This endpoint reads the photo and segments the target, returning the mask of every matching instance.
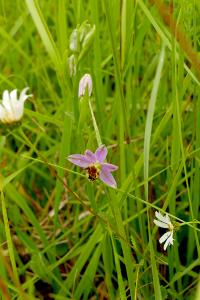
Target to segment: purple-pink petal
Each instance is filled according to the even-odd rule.
[[[87,156],[79,154],[75,154],[68,156],[68,158],[67,158],[70,162],[83,168],[87,168],[91,163],[91,162],[88,158]]]
[[[102,168],[104,171],[105,172],[112,172],[117,170],[118,168],[118,166],[108,163],[101,163]]]
[[[103,162],[105,159],[107,155],[108,151],[105,145],[101,145],[96,151],[95,153],[96,157],[96,158],[99,162]]]
[[[112,174],[104,169],[105,168],[102,168],[100,174],[100,176],[99,176],[102,181],[106,184],[113,188],[116,188],[117,186],[117,184]]]
[[[90,150],[86,150],[85,153],[85,155],[87,158],[88,159],[92,162],[90,163],[95,163],[97,159],[96,160],[96,155],[92,152]]]

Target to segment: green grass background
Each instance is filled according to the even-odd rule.
[[[20,123],[8,126],[1,124],[0,147],[1,175],[0,179],[1,201],[0,228],[0,299],[54,299],[58,300],[75,299],[157,299],[200,299],[198,287],[200,259],[199,234],[200,226],[194,222],[199,219],[200,189],[200,80],[195,67],[190,62],[154,6],[146,0],[92,0],[22,1],[0,0],[0,7],[0,74],[1,92],[16,88],[20,91],[27,85],[34,96],[25,103],[25,114]],[[95,151],[98,145],[94,123],[87,103],[82,104],[78,98],[78,83],[84,73],[90,73],[93,80],[93,95],[91,101],[101,140],[109,148],[108,161],[118,165],[119,169],[114,174],[118,184],[116,191],[99,182],[90,183],[81,169],[73,167],[66,159],[69,154],[83,153],[86,148]],[[196,52],[200,52],[200,4],[198,0],[173,1],[173,16]],[[90,46],[78,63],[76,76],[70,78],[67,66],[67,59],[71,53],[69,49],[69,38],[73,29],[86,20],[97,28]],[[174,235],[174,245],[164,251],[158,240],[162,232],[153,225],[154,214],[159,208],[162,213],[168,211],[172,221],[183,225]]]

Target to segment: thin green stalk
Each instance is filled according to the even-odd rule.
[[[126,50],[126,46],[127,26],[126,27],[127,21],[126,17],[127,7],[127,0],[120,0],[121,17],[120,30],[120,55],[121,69],[121,73],[124,67],[125,57]]]
[[[60,149],[59,166],[64,167],[65,165],[66,159],[69,154],[70,154],[70,148],[71,142],[70,144],[72,129],[72,120],[65,112],[64,119],[64,125],[61,142]],[[54,219],[55,225],[55,229],[59,227],[58,217],[58,213],[59,205],[61,200],[63,188],[63,185],[59,179],[60,178],[64,178],[64,169],[60,168],[57,169],[58,175],[58,177],[56,183],[56,193],[54,206],[55,210],[55,215]]]
[[[141,8],[144,12],[146,16],[149,20],[155,29],[158,33],[162,40],[171,51],[172,47],[170,40],[170,33],[168,32],[162,28],[161,27],[159,23],[152,14],[145,4],[143,0],[137,0],[138,3]],[[197,77],[193,72],[189,66],[185,63],[184,64],[184,68],[192,79],[193,79],[194,82],[200,86],[200,82]],[[178,59],[178,55],[177,53],[177,57]]]
[[[104,132],[104,128],[106,131],[106,125],[102,120],[104,119],[103,110],[103,105],[105,105],[105,98],[103,86],[102,81],[102,71],[99,67],[101,64],[102,56],[101,52],[100,33],[100,20],[99,16],[100,12],[99,6],[101,5],[100,1],[95,1],[91,0],[91,11],[93,19],[93,21],[96,27],[95,40],[93,44],[94,50],[94,72],[93,70],[95,81],[95,85],[96,91],[95,95],[96,95],[97,118],[98,122],[102,121],[101,128],[101,133]]]
[[[111,9],[110,5],[111,2],[107,0],[104,0],[104,5],[106,9],[105,9],[110,36],[114,63],[116,79],[117,86],[117,90],[119,94],[120,102],[119,104],[120,110],[118,110],[123,117],[123,121],[126,140],[129,141],[129,129],[127,120],[127,116],[124,98],[123,92],[122,83],[119,65],[117,52],[117,48],[114,35],[114,31],[112,23]]]
[[[9,224],[7,212],[5,201],[4,194],[1,188],[1,194],[2,210],[4,225],[6,237],[8,248],[9,255],[13,272],[14,280],[17,284],[18,286],[19,284],[19,279],[16,262],[14,252],[13,244],[11,236]]]
[[[177,51],[176,47],[175,38],[172,38],[172,94],[173,116],[173,135],[172,144],[171,159],[172,171],[171,178],[175,178],[178,171],[179,164],[180,158],[180,143],[176,141],[179,134],[179,126],[178,117],[179,111],[176,104],[181,102],[181,91],[178,95],[178,87],[177,83],[182,84],[183,79],[180,73],[177,77],[177,68],[178,68],[177,64],[176,55]],[[169,267],[170,281],[173,277],[175,272],[180,272],[179,263],[179,254],[177,244],[175,244],[172,250],[169,254]],[[174,192],[172,196],[172,201],[169,202],[169,210],[172,215],[175,215],[176,207],[176,191],[177,187],[175,187]],[[183,288],[181,282],[182,281],[178,281],[178,289],[179,293]],[[183,62],[181,52],[179,55],[179,60],[178,62],[180,66]],[[172,290],[175,287],[172,285]],[[180,104],[178,104],[179,108]],[[169,184],[171,185],[171,181]],[[176,257],[176,259],[173,258]]]
[[[41,38],[46,49],[55,66],[59,83],[61,87],[63,96],[64,106],[65,111],[64,118],[63,127],[64,125],[61,142],[60,149],[59,165],[64,167],[65,163],[65,158],[69,155],[72,125],[72,119],[66,114],[71,110],[72,104],[70,89],[70,84],[66,75],[66,79],[64,75],[65,74],[64,70],[64,66],[61,59],[59,52],[53,39],[49,29],[46,23],[38,2],[37,0],[30,1],[26,0],[26,4]],[[61,198],[63,187],[59,180],[57,180],[56,183],[55,209],[55,216],[54,218],[55,228],[59,227],[58,220],[58,209]],[[64,178],[64,171],[58,168],[58,173],[59,177]],[[59,33],[63,32],[64,28],[59,28]],[[57,25],[62,26],[63,22],[62,22]],[[62,1],[62,7],[64,7],[64,3]],[[60,14],[60,8],[58,12]],[[61,52],[64,50],[62,48]]]
[[[119,288],[120,299],[122,300],[126,300],[127,298],[126,299],[125,285],[123,281],[123,279],[121,271],[119,258],[116,248],[116,244],[112,236],[111,235],[111,240],[112,244],[114,257],[116,268],[118,280]]]
[[[93,124],[96,136],[98,146],[101,146],[102,144],[100,133],[98,128],[94,113],[92,107],[90,99],[88,99],[89,106],[91,114]]]
[[[111,44],[113,55],[114,64],[116,76],[117,87],[120,97],[120,106],[122,111],[123,119],[125,127],[126,133],[126,137],[130,136],[128,134],[128,131],[129,133],[126,117],[127,116],[126,111],[124,100],[123,91],[122,86],[121,77],[118,59],[117,50],[115,39],[113,31],[114,31],[112,21],[111,12],[110,1],[106,0],[104,0],[104,4],[106,8],[105,13],[106,11],[107,22],[111,40]]]
[[[126,268],[129,285],[131,299],[134,299],[135,289],[135,276],[133,264],[133,257],[132,257],[130,248],[127,242],[127,238],[120,210],[118,203],[116,200],[116,195],[114,190],[109,190],[107,194],[108,194],[108,197],[111,209],[116,223],[117,231],[122,238],[123,236],[123,240],[121,240],[121,243],[122,249],[124,256],[124,260]]]
[[[75,102],[72,96],[72,91],[71,83],[68,72],[66,72],[65,63],[64,65],[61,59],[59,54],[58,56],[60,61],[61,61],[61,65],[59,67],[59,76],[61,79],[61,87],[63,99],[64,107],[64,116],[62,136],[60,146],[59,166],[64,167],[65,165],[67,156],[70,154],[72,129],[73,119],[70,115],[72,108],[72,103]],[[58,24],[58,30],[60,39],[62,39],[60,51],[63,55],[66,50],[67,45],[64,44],[64,40],[66,44],[66,36],[67,32],[65,27],[67,25],[65,12],[66,8],[66,4],[65,1],[61,0],[59,3],[58,18],[61,20]],[[59,227],[58,216],[58,212],[60,203],[62,196],[63,190],[63,186],[60,180],[57,177],[56,184],[56,189],[54,205],[55,212],[54,221],[55,227],[55,231]],[[57,173],[58,173],[58,177],[64,179],[65,174],[63,169],[58,168]]]
[[[37,0],[25,0],[28,9],[37,28],[42,40],[45,47],[55,66],[58,71],[60,71],[61,67],[61,60],[57,49],[54,41],[46,23],[42,13],[40,9],[39,4]]]
[[[57,25],[58,37],[59,45],[61,57],[65,57],[64,56],[66,50],[67,42],[67,29],[68,29],[66,17],[66,12],[67,10],[66,5],[67,5],[65,0],[59,0],[58,3],[58,8],[57,21],[58,27]]]
[[[159,61],[154,81],[148,109],[146,122],[144,142],[144,166],[145,196],[146,202],[150,201],[149,200],[148,186],[149,168],[150,143],[151,137],[152,127],[155,108],[159,85],[160,83],[162,71],[164,63],[165,53],[165,46],[163,45],[159,58]],[[150,220],[148,211],[147,209],[148,228],[149,238],[150,252],[152,269],[154,289],[155,295],[155,299],[158,300],[162,299],[161,290],[158,274],[157,265],[156,267],[155,253],[153,247],[152,236],[151,231]]]
[[[119,131],[119,137],[118,135],[120,154],[120,176],[121,182],[123,182],[125,178],[126,170],[126,159],[125,152],[124,137],[129,144],[130,136],[128,124],[126,108],[123,90],[123,81],[122,76],[120,72],[120,61],[118,56],[117,47],[114,34],[115,30],[113,27],[113,22],[111,14],[112,9],[111,8],[111,1],[105,0],[104,1],[104,6],[106,7],[105,11],[107,20],[111,43],[113,59],[114,63],[114,67],[116,79],[116,88],[117,110],[117,119]],[[115,2],[114,5],[117,5],[117,2]],[[124,34],[124,31],[121,33]]]
[[[115,256],[115,250],[114,248],[112,253],[111,242],[112,237],[111,235],[112,233],[109,234],[105,234],[102,247],[102,251],[103,261],[105,268],[105,279],[108,291],[109,297],[110,300],[115,300],[114,291],[112,282],[112,278],[113,264],[113,251]],[[118,268],[118,265],[115,266]],[[120,275],[119,273],[118,278]]]

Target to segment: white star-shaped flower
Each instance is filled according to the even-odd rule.
[[[153,223],[154,222],[158,227],[164,228],[169,230],[168,231],[162,235],[159,241],[160,244],[164,242],[164,250],[166,250],[168,245],[173,245],[173,240],[174,227],[170,220],[170,219],[167,213],[164,217],[159,211],[158,213],[156,210],[155,215],[158,220],[154,219]]]
[[[19,99],[17,97],[17,89],[12,90],[9,94],[9,91],[7,90],[6,89],[3,93],[3,99],[1,104],[0,105],[0,121],[3,123],[8,123],[6,124],[12,123],[18,121],[22,118],[24,111],[24,103],[27,99],[33,95],[27,95],[26,93],[29,88],[30,87],[27,87],[23,89],[20,94]]]

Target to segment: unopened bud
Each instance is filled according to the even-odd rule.
[[[82,42],[82,48],[83,48],[91,44],[94,38],[95,31],[96,29],[95,24],[92,28],[90,25],[90,30],[86,33]]]
[[[70,57],[69,56],[67,60],[69,72],[70,76],[71,77],[76,75],[76,66],[75,57],[73,53]]]
[[[85,74],[80,80],[79,85],[79,89],[78,96],[81,97],[85,95],[85,93],[88,93],[89,98],[90,97],[92,93],[92,79],[90,74]]]
[[[69,47],[72,52],[79,52],[79,47],[80,49],[79,42],[79,34],[78,29],[74,29],[71,34],[69,40]]]
[[[80,61],[85,55],[88,51],[94,39],[95,33],[95,25],[92,26],[88,21],[84,21],[81,25],[77,25],[77,26],[72,32],[69,39],[69,47],[70,51],[74,53],[76,56],[78,53],[78,61]]]

